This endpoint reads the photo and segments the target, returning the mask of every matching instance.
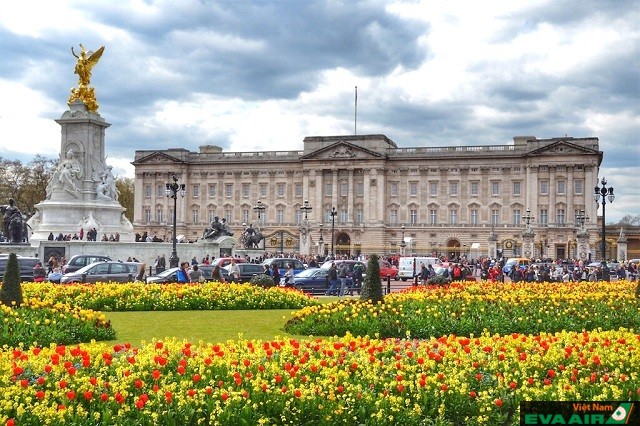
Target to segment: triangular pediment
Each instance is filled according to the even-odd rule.
[[[185,163],[181,160],[166,154],[162,152],[156,152],[151,153],[136,160],[132,163],[133,165],[154,164],[170,163],[172,164]]]
[[[379,153],[356,145],[345,141],[339,141],[335,143],[305,155],[300,158],[303,160],[344,160],[379,159],[385,158],[385,155]]]
[[[529,153],[529,155],[562,155],[585,154],[597,154],[598,151],[585,147],[563,140],[559,140],[554,142],[540,148],[534,150]]]

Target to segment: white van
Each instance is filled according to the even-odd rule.
[[[434,266],[439,265],[442,263],[439,258],[433,257],[412,257],[408,256],[406,257],[399,257],[399,268],[398,276],[402,281],[406,281],[409,279],[413,280],[415,276],[420,274],[421,270],[421,266],[424,262],[425,267],[430,264]]]

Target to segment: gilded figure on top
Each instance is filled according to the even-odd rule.
[[[86,105],[88,110],[93,112],[97,111],[98,106],[93,87],[89,87],[92,69],[98,62],[104,51],[104,46],[100,47],[97,51],[87,51],[81,43],[80,46],[80,53],[78,56],[72,47],[71,49],[73,56],[77,58],[74,73],[78,75],[78,88],[71,88],[71,95],[68,102],[70,104],[74,101],[79,99]]]

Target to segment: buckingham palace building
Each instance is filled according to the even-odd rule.
[[[375,135],[317,136],[303,138],[303,150],[285,151],[228,152],[215,145],[203,145],[196,153],[182,148],[156,150],[138,150],[135,154],[135,187],[134,232],[171,241],[174,216],[178,235],[191,242],[201,239],[204,231],[216,217],[224,220],[237,238],[250,225],[265,235],[261,249],[266,251],[308,254],[407,254],[479,257],[486,256],[599,259],[600,238],[596,205],[592,192],[598,184],[598,170],[603,158],[597,137],[537,139],[533,136],[518,136],[506,145],[399,147],[385,135]],[[184,197],[171,198],[166,195],[166,185],[175,181],[184,185]]]

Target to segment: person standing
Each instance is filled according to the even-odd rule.
[[[240,282],[240,269],[235,259],[232,259],[230,264],[228,268],[230,279],[230,281],[235,282]]]
[[[336,267],[335,262],[332,262],[331,267],[330,267],[327,275],[329,282],[329,287],[325,295],[338,295],[338,273]]]
[[[293,283],[294,275],[294,264],[290,262],[284,276],[284,281],[285,287],[292,287],[294,282]]]
[[[278,267],[275,263],[273,263],[272,268],[272,272],[271,277],[272,275],[273,281],[275,286],[279,286],[281,277],[280,274]]]
[[[359,263],[354,266],[352,279],[353,281],[353,285],[350,290],[350,295],[353,295],[354,288],[356,290],[359,295],[362,287],[363,275],[362,267]]]
[[[339,296],[344,296],[347,289],[347,284],[349,272],[349,270],[346,262],[342,262],[339,268],[338,269],[338,276],[340,280],[340,285]]]
[[[177,272],[177,279],[178,283],[184,284],[190,282],[188,271],[189,266],[189,262],[181,262],[180,267]]]
[[[160,255],[159,255],[156,261],[156,273],[160,273],[164,271],[166,268],[166,260],[164,254]]]
[[[190,271],[189,272],[190,283],[196,283],[203,282],[204,280],[204,276],[202,275],[202,271],[200,271],[197,264],[194,265],[193,264]]]

